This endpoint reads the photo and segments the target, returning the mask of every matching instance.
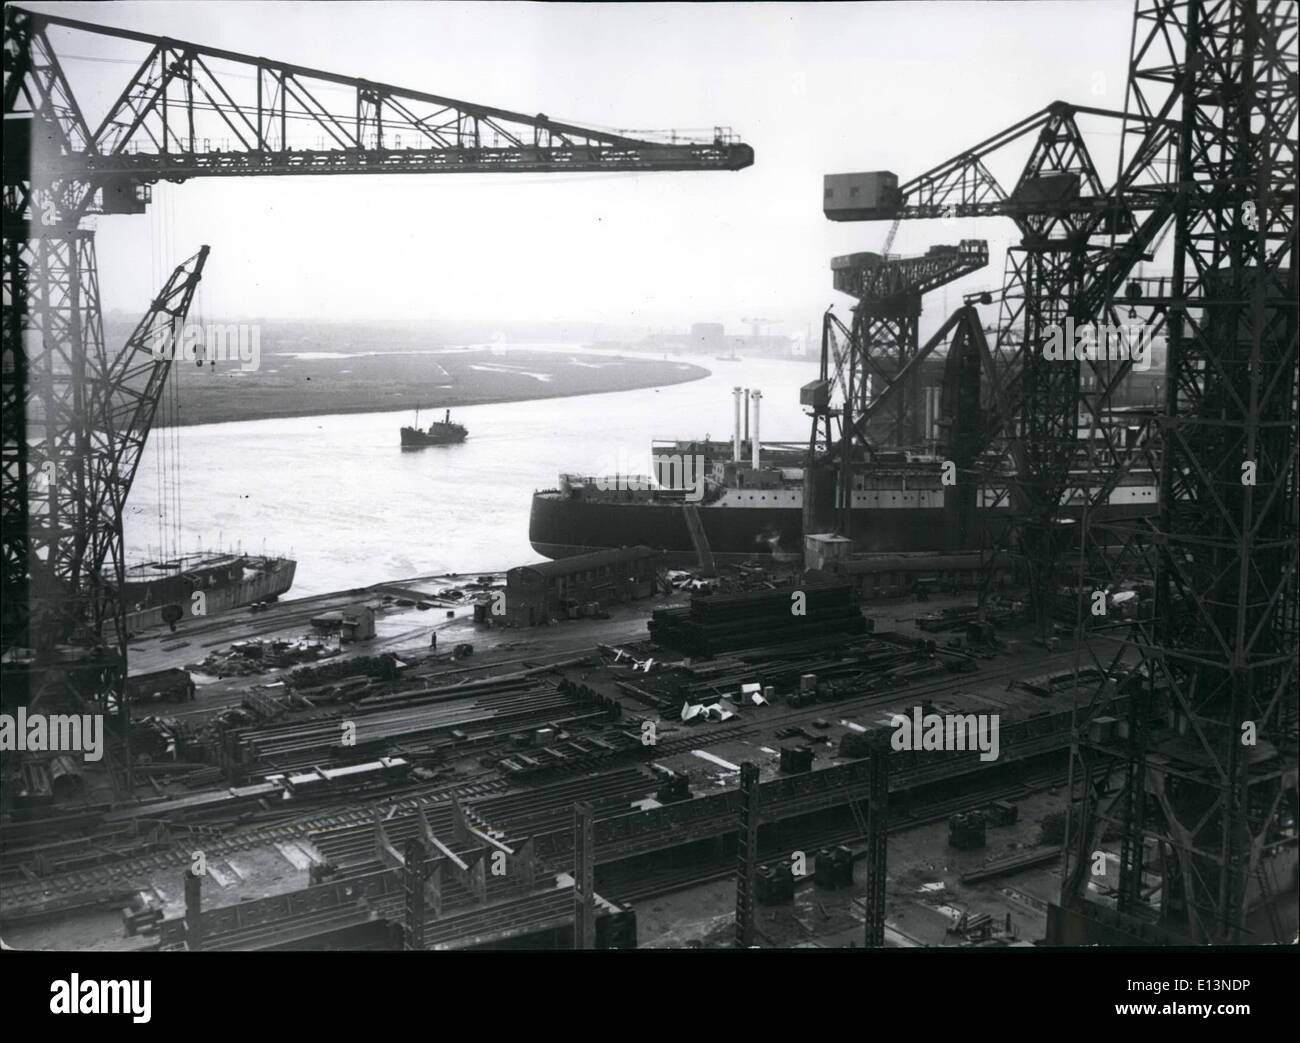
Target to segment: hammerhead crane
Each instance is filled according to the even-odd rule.
[[[1045,631],[1059,547],[1055,520],[1063,503],[1106,502],[1114,484],[1097,486],[1078,469],[1079,426],[1095,426],[1116,388],[1132,368],[1131,361],[1092,360],[1075,365],[1046,361],[1042,348],[1051,328],[1118,319],[1116,299],[1134,265],[1146,255],[1173,214],[1174,194],[1159,176],[1160,162],[1174,144],[1174,123],[1163,113],[1111,111],[1056,102],[885,193],[868,205],[826,208],[826,217],[836,221],[940,219],[999,216],[1013,219],[1022,235],[1021,243],[1007,252],[998,336],[983,363],[993,393],[993,435],[1006,463],[997,497],[1013,508],[1039,626]],[[1119,122],[1134,132],[1147,132],[1114,185],[1104,185],[1077,121],[1083,116]],[[1097,465],[1117,481],[1133,466],[1133,458],[1100,431],[1095,448],[1106,457]],[[1028,147],[1016,184],[1008,191],[989,170],[989,158]],[[1092,367],[1095,392],[1082,391],[1080,368]]]
[[[872,253],[858,253],[832,258],[833,286],[856,299],[851,336],[854,349],[850,357],[860,369],[853,386],[859,402],[853,413],[860,435],[867,437],[867,420],[884,421],[886,400],[893,403],[896,445],[906,445],[923,441],[929,435],[921,429],[917,399],[919,386],[914,373],[940,340],[920,345],[918,323],[924,296],[987,265],[989,248],[984,240],[966,240],[955,246],[933,246],[923,255],[904,257],[883,256]],[[877,433],[884,424],[872,424]]]
[[[1300,7],[1294,0],[1136,0],[1124,113],[1056,103],[901,185],[888,199],[827,215],[844,221],[1003,215],[1017,223],[1022,243],[1008,251],[997,341],[984,366],[999,412],[998,434],[1012,463],[1009,485],[1039,624],[1045,634],[1054,568],[1066,551],[1054,522],[1067,502],[1086,508],[1068,543],[1079,549],[1081,585],[1101,594],[1122,582],[1150,585],[1148,608],[1131,619],[1078,626],[1080,644],[1098,667],[1099,682],[1078,682],[1067,839],[1060,904],[1051,910],[1048,941],[1057,944],[1266,941],[1249,919],[1255,905],[1272,906],[1272,873],[1295,866],[1297,789],[1297,456],[1297,35]],[[1134,359],[1049,359],[1043,349],[1053,326],[1120,322],[1119,311],[1141,312],[1146,334],[1167,341],[1165,402],[1138,454],[1101,423],[1108,401]],[[1140,457],[1159,477],[1159,503],[1154,516],[1097,521],[1098,511]],[[1079,130],[1080,115],[1109,120],[1121,130],[1116,180],[1103,184]],[[1108,827],[1119,832],[1121,846],[1114,908],[1090,901],[1091,870]],[[1015,187],[1006,190],[985,165],[990,156],[1017,143],[1030,146]],[[1172,270],[1161,280],[1133,276],[1173,225]]]
[[[812,407],[812,425],[804,493],[804,531],[823,531],[833,523],[833,465],[838,461],[840,490],[850,489],[852,466],[867,452],[881,445],[908,446],[929,437],[922,429],[919,389],[919,368],[939,344],[967,339],[971,325],[978,329],[973,307],[954,314],[922,345],[918,337],[923,295],[983,268],[988,262],[988,246],[984,240],[966,240],[955,246],[933,246],[925,255],[902,257],[863,252],[832,258],[833,287],[857,299],[850,329],[829,310],[824,314],[820,379],[806,388],[804,404]],[[837,532],[851,538],[851,499],[840,492]],[[832,393],[838,388],[843,405],[837,410],[831,406]],[[836,440],[832,422],[838,411],[840,438]]]
[[[142,446],[166,369],[163,359],[115,359],[104,349],[92,217],[146,212],[153,183],[211,177],[634,171],[736,171],[752,165],[754,151],[723,127],[704,140],[650,141],[275,60],[8,7],[4,21],[3,304],[3,656],[8,665],[22,663],[27,700],[53,687],[76,700],[121,707],[125,664],[122,509],[135,457]],[[139,47],[139,64],[130,64],[104,115],[96,121],[65,59],[105,41]],[[207,249],[173,276],[150,313],[182,322]],[[72,672],[60,667],[70,656],[85,667]]]

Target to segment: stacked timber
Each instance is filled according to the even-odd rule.
[[[694,596],[688,608],[655,610],[649,625],[650,636],[657,645],[687,655],[709,656],[741,648],[783,646],[834,633],[856,635],[866,632],[866,623],[855,602],[850,584],[779,588],[732,595]]]

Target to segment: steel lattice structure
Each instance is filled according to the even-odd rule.
[[[1060,914],[1051,932],[1061,941],[1095,938],[1089,926],[1108,920],[1121,938],[1149,937],[1155,920],[1167,937],[1205,941],[1242,941],[1250,900],[1271,894],[1270,861],[1296,849],[1296,556],[1296,0],[1137,0],[1126,109],[1121,113],[1057,103],[903,185],[887,205],[830,215],[846,221],[1005,215],[1016,221],[1023,240],[1008,253],[996,342],[986,372],[996,416],[990,437],[1008,463],[985,480],[1001,480],[1017,514],[1014,532],[1043,634],[1064,561],[1078,557],[1077,588],[1113,591],[1122,582],[1150,585],[1153,607],[1131,619],[1080,630],[1081,646],[1107,677],[1079,706],[1072,780],[1075,801]],[[1140,316],[1150,336],[1168,340],[1168,387],[1164,412],[1123,437],[1107,422],[1111,398],[1132,361],[1048,362],[1043,349],[1048,331],[1065,323],[1121,322],[1121,311]],[[1122,844],[1117,916],[1084,899],[1103,822],[1118,826]],[[1139,467],[1160,474],[1160,511],[1155,518],[1116,520],[1104,511],[1118,482]],[[1103,185],[1075,119],[1082,115],[1122,121],[1123,148],[1114,184]],[[985,160],[1019,140],[1033,143],[1014,190],[1003,189]],[[1152,257],[1171,228],[1175,237],[1173,276],[1152,280],[1133,273],[1136,265]],[[1062,507],[1083,509],[1083,523],[1062,540]],[[1118,690],[1137,692],[1123,721],[1111,714]]]
[[[864,946],[868,948],[885,948],[888,842],[889,764],[890,750],[886,742],[878,741],[870,756],[871,763],[869,781],[866,846],[867,880],[863,903],[864,911]]]
[[[1160,113],[1127,117],[1147,134],[1143,144],[1109,189],[1102,180],[1078,124],[1083,116],[1114,123],[1126,119],[1125,113],[1056,102],[898,187],[896,198],[876,207],[827,213],[835,220],[947,219],[992,216],[1011,217],[1021,234],[1021,243],[1008,251],[995,341],[985,365],[991,425],[985,440],[1001,459],[981,476],[988,508],[1007,504],[1013,508],[1015,550],[1027,577],[1040,632],[1048,631],[1048,605],[1058,582],[1057,565],[1064,545],[1058,520],[1063,505],[1106,504],[1112,489],[1096,489],[1083,457],[1100,453],[1107,473],[1120,475],[1132,466],[1131,453],[1106,436],[1103,423],[1112,397],[1132,364],[1102,359],[1064,363],[1047,359],[1042,349],[1054,329],[1096,322],[1120,323],[1117,295],[1135,262],[1149,250],[1173,209],[1169,192],[1134,194],[1123,189],[1145,178],[1173,135],[1173,122]],[[986,160],[1022,151],[1016,185],[1007,190],[991,172]],[[1098,433],[1095,446],[1080,439],[1080,428]]]
[[[1297,304],[1296,265],[1297,4],[1139,0],[1130,66],[1130,108],[1137,112],[1174,111],[1179,117],[1173,152],[1173,276],[1148,303],[1168,314],[1168,391],[1158,429],[1162,510],[1145,525],[1092,524],[1082,566],[1088,584],[1112,587],[1120,576],[1140,579],[1154,594],[1154,612],[1094,630],[1088,648],[1103,667],[1140,655],[1140,693],[1123,722],[1108,714],[1109,685],[1094,693],[1081,710],[1072,782],[1077,811],[1062,897],[1059,940],[1084,937],[1151,938],[1201,942],[1284,941],[1271,906],[1276,875],[1293,874],[1296,845],[1297,640]],[[1093,849],[1107,825],[1121,831],[1116,910],[1085,901]],[[1263,935],[1247,921],[1257,903],[1272,922]],[[1170,187],[1146,181],[1132,191],[1166,193]]]
[[[828,309],[823,318],[818,392],[803,403],[812,407],[804,492],[803,531],[810,533],[834,528],[841,536],[852,537],[851,487],[853,466],[875,447],[913,445],[921,439],[920,366],[967,318],[959,311],[922,345],[918,338],[923,295],[986,266],[988,258],[987,242],[969,239],[956,246],[936,246],[922,256],[904,257],[864,252],[832,258],[833,287],[857,299],[850,329]],[[840,406],[831,405],[834,390],[839,389]],[[838,495],[834,467],[839,467]]]
[[[738,810],[738,830],[736,880],[735,944],[737,948],[748,948],[754,944],[754,910],[760,817],[759,772],[757,765],[747,761],[742,763],[740,777],[740,802]]]
[[[849,428],[859,445],[882,443],[904,446],[917,444],[929,436],[922,429],[918,367],[940,341],[928,340],[923,353],[918,333],[924,295],[982,268],[988,263],[988,246],[984,240],[967,240],[956,246],[937,246],[917,257],[892,257],[863,252],[832,259],[835,288],[858,299],[846,350],[837,362],[837,377],[844,388],[854,388]],[[869,429],[864,418],[870,406],[888,397],[892,404],[892,425],[878,407],[871,410],[875,421]]]
[[[7,7],[4,26],[3,341],[3,656],[30,665],[28,685],[55,684],[106,706],[120,702],[124,672],[122,507],[166,370],[137,352],[154,325],[183,318],[207,250],[173,276],[124,353],[109,354],[102,332],[93,230],[86,221],[96,214],[143,214],[154,182],[206,177],[392,173],[737,170],[753,164],[753,150],[720,127],[708,140],[643,140],[234,52]],[[77,48],[136,47],[137,59],[98,120],[65,68],[63,40]]]
[[[910,340],[886,340],[870,315],[849,328],[828,312],[824,317],[819,380],[804,390],[819,389],[805,404],[813,406],[804,491],[804,532],[821,532],[833,526],[841,536],[852,537],[851,498],[835,491],[851,489],[853,464],[881,446],[905,444],[891,438],[874,443],[870,434],[883,430],[886,436],[916,423],[916,407],[906,396],[922,363],[941,346],[946,346],[944,376],[935,419],[938,435],[934,448],[947,460],[951,460],[964,480],[945,497],[945,510],[950,518],[946,529],[952,550],[968,545],[968,536],[975,536],[977,498],[982,478],[979,456],[988,435],[981,424],[980,373],[990,366],[990,350],[975,305],[968,303],[955,311],[925,343],[912,349]],[[831,403],[831,388],[839,386],[843,402],[838,408]],[[897,354],[877,350],[883,345]],[[838,481],[832,468],[839,465]]]

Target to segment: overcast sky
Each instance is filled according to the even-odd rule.
[[[1131,2],[780,4],[207,3],[32,3],[33,8],[594,126],[656,129],[731,126],[756,152],[755,166],[740,172],[582,175],[479,175],[212,180],[157,187],[150,216],[99,219],[99,251],[104,307],[140,312],[163,270],[205,242],[213,248],[203,286],[206,311],[230,318],[428,319],[437,318],[563,319],[679,326],[694,321],[725,321],[735,331],[744,316],[781,319],[787,332],[801,332],[829,303],[849,303],[830,288],[830,255],[881,246],[887,224],[832,224],[821,215],[821,178],[827,172],[888,169],[907,179],[1058,98],[1122,110],[1132,8]],[[1008,220],[905,223],[894,250],[916,253],[935,243],[982,236],[994,246],[994,264],[951,292],[999,284]],[[121,53],[84,37],[65,47],[71,77],[127,77],[130,66],[84,59]],[[1114,131],[1094,143],[1105,178],[1113,176]]]

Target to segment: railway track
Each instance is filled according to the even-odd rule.
[[[596,887],[603,898],[623,904],[637,902],[734,876],[736,871],[735,855],[728,856],[691,865],[620,871],[617,863],[596,867]],[[928,823],[942,820],[955,813],[973,810],[999,799],[1011,799],[1062,784],[1066,781],[1066,768],[1042,772],[1020,781],[933,803],[917,814],[892,814],[888,829],[890,834],[897,834]],[[857,825],[845,826],[829,826],[810,831],[798,844],[783,843],[780,847],[760,851],[760,862],[787,860],[797,851],[809,853],[826,846],[852,843],[863,839]]]
[[[559,822],[575,799],[602,799],[597,791],[608,775],[561,779],[546,785],[510,793],[512,781],[485,771],[479,777],[417,788],[408,796],[390,796],[314,816],[290,812],[286,822],[265,822],[219,836],[203,836],[192,842],[131,856],[108,864],[72,870],[36,879],[7,884],[0,899],[0,916],[41,915],[58,909],[96,903],[155,875],[159,870],[185,867],[198,843],[210,860],[225,857],[241,850],[341,831],[368,833],[378,806],[392,819],[413,816],[416,809],[444,802],[453,793],[473,808],[488,797],[509,799],[493,808],[483,807],[484,821],[496,826],[494,819],[500,815],[506,831],[522,837],[531,829]],[[945,675],[925,681],[806,707],[775,706],[746,722],[708,727],[663,739],[655,745],[652,756],[657,759],[769,733],[775,728],[809,724],[821,717],[852,717],[893,704],[947,694],[959,687],[986,688],[1017,677],[1067,668],[1075,653],[1069,649],[1029,660],[1017,659],[990,670],[967,675]],[[545,659],[570,657],[574,650],[566,649],[496,662],[493,667],[526,662],[530,668]],[[655,782],[645,773],[634,789],[652,790]]]
[[[266,824],[218,836],[202,836],[190,842],[173,843],[165,850],[132,856],[116,862],[5,885],[0,892],[0,919],[13,920],[33,918],[64,910],[97,904],[126,891],[133,891],[161,870],[187,868],[195,850],[202,850],[209,863],[249,849],[293,841],[309,840],[313,832],[352,826],[373,826],[376,809],[387,808],[386,815],[414,814],[417,808],[448,801],[451,795],[468,801],[504,791],[508,781],[494,777],[446,784],[430,788],[426,786],[420,794],[363,805],[358,804],[311,817],[301,817],[278,824]]]
[[[732,725],[706,730],[707,726],[691,734],[658,741],[654,747],[654,757],[659,758],[727,742],[746,739],[779,727],[809,724],[820,718],[852,717],[864,711],[887,707],[900,701],[947,694],[964,687],[982,688],[1022,677],[1028,673],[1023,662],[1005,665],[998,669],[968,674],[948,674],[929,680],[829,702],[820,702],[804,707],[774,706],[753,723]],[[1062,668],[1073,660],[1073,650],[1053,654],[1034,662],[1034,672],[1043,673]]]
[[[605,814],[625,813],[631,800],[652,794],[658,783],[647,773],[635,767],[598,776],[572,779],[534,791],[521,791],[485,796],[465,804],[466,810],[484,827],[509,844],[537,834],[569,826],[573,803],[582,800],[592,801],[598,818]],[[333,861],[347,867],[374,860],[372,831],[373,819],[360,823],[348,823],[313,832],[313,843]],[[408,811],[398,810],[386,820],[389,837],[397,844],[418,834],[418,822],[414,807]],[[449,829],[451,817],[448,807],[445,816],[436,821],[431,813],[427,817],[434,832]]]

